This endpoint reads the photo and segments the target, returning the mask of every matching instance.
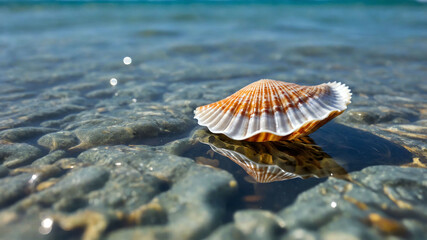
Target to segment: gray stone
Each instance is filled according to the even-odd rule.
[[[1,132],[0,133],[0,139],[1,139],[13,142],[22,142],[22,141],[30,139],[55,131],[56,130],[51,128],[35,127],[19,127],[21,128],[16,128],[5,130]]]
[[[67,174],[60,180],[51,187],[35,193],[16,203],[10,209],[14,211],[22,211],[24,210],[30,213],[37,213],[47,206],[53,206],[54,209],[65,210],[75,210],[75,206],[81,206],[81,202],[85,201],[85,196],[87,193],[103,187],[108,180],[109,176],[109,172],[105,168],[98,166],[90,166],[88,167],[82,168],[72,171]],[[36,178],[32,180],[36,184],[41,182],[46,179],[58,174],[61,169],[53,167],[51,168],[57,171],[48,171],[44,170],[44,172],[36,174],[29,174],[29,178],[36,175]],[[28,176],[23,174],[22,174],[17,176]],[[18,188],[21,190],[26,188],[22,187]]]
[[[247,236],[242,233],[234,224],[225,224],[227,225],[222,225],[219,229],[215,230],[208,238],[207,236],[206,240],[243,240],[247,239]],[[263,238],[266,239],[268,238]]]
[[[30,163],[39,157],[42,153],[40,149],[31,145],[23,143],[17,143],[15,144],[0,144],[0,161],[4,166],[9,168],[13,168],[24,165]]]
[[[60,116],[71,113],[75,112],[79,112],[85,110],[85,107],[70,104],[66,104],[64,105],[55,107],[47,109],[45,109],[37,111],[30,111],[34,113],[25,116],[25,122],[41,121],[48,120],[52,118],[60,117]]]
[[[132,129],[128,127],[122,126],[107,126],[109,127],[87,128],[89,129],[81,128],[75,131],[75,133],[80,142],[80,144],[75,148],[82,148],[86,149],[91,147],[103,145],[110,145],[130,142],[134,137],[134,133]]]
[[[396,107],[383,107],[379,108],[370,106],[368,107],[362,107],[352,108],[347,111],[340,121],[345,122],[350,122],[367,124],[384,123],[390,122],[397,123],[402,123],[400,122],[406,123],[411,120],[417,118],[419,114],[415,111],[406,108]]]
[[[42,197],[49,195],[50,200],[55,200],[55,198],[62,195],[77,196],[101,187],[105,184],[109,177],[109,172],[104,168],[97,166],[92,166],[83,168],[73,171],[69,173],[60,181],[52,187],[47,190],[48,191],[41,192]]]
[[[0,179],[0,192],[2,193],[0,196],[0,207],[4,207],[25,196],[28,192],[31,182],[32,174],[30,173],[27,173],[16,176],[13,176],[7,177]]]
[[[168,230],[170,230],[172,236],[176,236],[180,239],[198,239],[206,235],[210,230],[220,225],[222,219],[226,213],[224,207],[228,198],[232,196],[236,183],[232,176],[225,172],[220,170],[215,170],[209,167],[198,165],[193,165],[189,170],[187,174],[170,189],[159,197],[160,204],[165,207],[168,213],[168,217],[169,221]],[[209,201],[213,196],[216,201]]]
[[[66,156],[66,152],[62,150],[56,150],[58,151],[54,151],[46,155],[45,156],[34,161],[31,165],[35,166],[39,166],[52,164],[56,162],[58,160]]]
[[[284,228],[285,226],[282,220],[269,211],[255,210],[248,210],[246,211],[240,211],[234,214],[234,219],[236,228],[238,229],[245,235],[246,239],[274,239],[284,232]]]
[[[74,133],[66,131],[62,131],[58,132],[52,133],[42,136],[37,142],[39,145],[50,149],[51,151],[59,149],[63,149],[66,150],[72,147],[77,145],[79,142],[78,138],[76,137]]]
[[[0,166],[0,178],[7,176],[9,173],[9,169],[1,165]]]

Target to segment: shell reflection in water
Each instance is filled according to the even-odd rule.
[[[305,179],[312,177],[323,177],[332,176],[340,178],[346,178],[347,174],[346,170],[337,163],[326,153],[309,137],[304,137],[290,141],[268,142],[263,142],[259,143],[233,140],[222,134],[213,134],[206,129],[202,129],[195,132],[194,136],[201,142],[210,146],[212,150],[230,159],[241,167],[252,177],[258,182],[265,183],[277,181],[281,181],[298,177]]]

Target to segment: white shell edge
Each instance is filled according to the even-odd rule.
[[[305,121],[300,121],[294,117],[297,115],[286,116],[290,121],[296,125],[291,129],[287,129],[284,131],[275,131],[271,129],[266,129],[266,124],[263,124],[264,121],[275,121],[274,129],[280,124],[274,119],[267,119],[264,117],[259,117],[256,121],[255,126],[264,126],[257,130],[248,132],[251,122],[247,117],[238,116],[238,118],[246,118],[244,119],[226,119],[214,120],[221,116],[219,116],[219,112],[212,109],[214,111],[206,111],[203,115],[196,109],[194,112],[199,125],[208,127],[208,128],[212,133],[223,134],[235,140],[243,140],[261,133],[270,133],[279,136],[287,136],[302,126],[309,121],[326,119],[332,111],[343,111],[347,109],[347,105],[351,103],[351,96],[352,94],[349,88],[345,84],[338,82],[329,82],[324,84],[329,86],[334,93],[335,99],[330,99],[332,105],[327,106],[322,110],[327,110],[326,112],[320,115],[320,117],[312,117]],[[308,106],[317,104],[319,106],[323,104],[315,99],[313,99],[307,103]],[[223,117],[232,118],[232,114],[224,114]],[[218,122],[225,123],[239,123],[237,124],[226,124],[217,125]],[[301,109],[307,112],[314,109]]]

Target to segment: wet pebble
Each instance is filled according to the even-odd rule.
[[[27,140],[32,139],[39,136],[56,131],[57,130],[52,128],[34,127],[19,127],[21,128],[16,128],[5,130],[1,132],[0,133],[0,139],[1,139],[13,142],[21,142]]]
[[[109,177],[109,172],[105,168],[97,166],[91,166],[83,168],[74,171],[69,173],[60,181],[48,191],[46,195],[57,195],[58,193],[62,195],[66,194],[70,196],[77,196],[81,194],[81,192],[85,193],[101,187],[105,184]]]
[[[78,148],[87,149],[94,146],[106,145],[119,144],[123,144],[127,143],[134,138],[134,134],[131,128],[127,127],[119,126],[111,126],[107,127],[88,128],[88,129],[83,128],[73,131],[81,143],[73,148]]]
[[[283,221],[272,213],[268,211],[256,210],[248,210],[246,211],[239,211],[234,215],[234,219],[236,228],[240,230],[246,237],[246,239],[273,239],[281,235],[284,231],[284,225],[280,226]]]
[[[42,152],[39,148],[33,146],[25,143],[16,143],[12,144],[0,144],[0,160],[4,166],[9,168],[13,168],[27,164],[32,162],[40,156],[41,156]]]
[[[45,121],[54,118],[62,117],[71,113],[83,111],[87,108],[81,106],[70,104],[65,104],[63,105],[57,106],[46,109],[41,109],[37,111],[32,111],[30,112],[34,112],[29,114],[21,117],[21,119],[25,122]]]
[[[0,166],[0,178],[7,176],[9,173],[9,169],[1,165]]]
[[[412,119],[416,119],[420,115],[416,112],[408,109],[402,108],[395,108],[383,107],[379,109],[375,107],[359,107],[355,108],[351,108],[344,114],[340,117],[339,121],[344,122],[351,122],[365,124],[390,123],[408,123]]]
[[[31,165],[35,166],[39,166],[48,165],[55,163],[58,160],[66,156],[66,152],[62,150],[57,150],[45,155],[45,156],[34,161]]]
[[[25,173],[17,176],[11,176],[0,179],[0,193],[1,191],[0,200],[0,207],[4,207],[11,204],[17,200],[26,196],[30,183],[33,174],[29,173]]]
[[[73,132],[65,131],[61,131],[59,132],[58,132],[47,134],[41,137],[37,142],[39,145],[48,148],[52,151],[59,149],[67,150],[68,149],[74,146],[78,145],[79,141],[75,134]]]

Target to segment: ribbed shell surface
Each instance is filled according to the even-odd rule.
[[[307,135],[313,132],[330,120],[342,113],[350,102],[351,98],[351,94],[349,88],[343,84],[335,82],[331,82],[315,86],[302,86],[296,84],[266,79],[262,79],[243,88],[227,98],[211,104],[199,107],[195,111],[195,117],[198,121],[199,125],[206,126],[211,132],[224,134],[233,139],[259,142],[270,141],[289,140]]]
[[[244,155],[235,151],[230,150],[222,148],[218,148],[211,144],[209,144],[212,149],[216,152],[226,157],[227,157],[240,166],[257,182],[262,183],[266,183],[278,181],[282,181],[298,177],[300,176],[293,173],[287,172],[276,165],[260,164],[250,160]]]

